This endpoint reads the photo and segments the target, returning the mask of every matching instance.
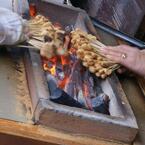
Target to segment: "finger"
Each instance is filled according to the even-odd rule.
[[[122,57],[123,59],[122,55],[125,54],[127,56],[129,57],[127,58],[132,58],[133,57],[137,54],[139,50],[129,46],[123,45],[119,45],[121,46],[111,47],[110,46],[105,48],[101,50],[102,54],[107,55],[105,56],[109,55],[116,56],[120,57],[116,60],[121,60],[118,62],[122,62]],[[111,58],[113,57],[109,56],[107,57],[111,57]]]
[[[113,55],[106,55],[106,59],[107,58],[110,60],[114,61],[116,63],[126,66],[127,62],[128,63],[126,59],[124,59],[120,56],[115,55],[117,56]]]
[[[141,50],[140,52],[144,55],[145,55],[145,50]]]
[[[108,55],[110,54],[106,55],[106,59],[107,58],[110,60],[115,62],[116,63],[121,63],[121,61],[120,57],[113,55]]]
[[[129,53],[127,54],[132,53],[136,53],[140,50],[138,48],[129,46],[127,45],[119,45],[118,48],[122,53]]]
[[[108,48],[101,49],[100,51],[102,55],[107,56],[105,55],[110,55],[120,57],[121,55],[122,53],[123,55],[123,52],[119,52],[121,51],[115,49],[111,47],[106,47]]]
[[[119,45],[117,46],[108,46],[104,48],[104,51],[112,51],[120,53],[127,53],[137,51],[137,49],[136,48],[125,45]]]
[[[104,56],[107,55],[120,57],[121,55],[122,54],[117,51],[115,51],[111,49],[106,48],[108,49],[102,49],[101,52]]]

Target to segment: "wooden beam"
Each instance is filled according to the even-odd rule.
[[[8,120],[0,119],[0,132],[6,134],[10,134],[16,136],[22,137],[30,139],[32,139],[45,142],[57,144],[74,145],[126,145],[121,143],[108,142],[98,139],[91,138],[84,136],[75,135],[64,133],[66,132],[61,132],[48,127],[46,128],[41,126],[29,124],[12,121]]]

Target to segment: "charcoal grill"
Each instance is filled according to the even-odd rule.
[[[73,134],[78,135],[89,136],[97,138],[102,138],[106,140],[112,140],[129,143],[133,141],[138,131],[138,127],[134,115],[128,102],[125,94],[120,84],[118,79],[115,74],[105,80],[100,81],[100,85],[103,91],[110,97],[110,105],[109,109],[110,113],[110,116],[79,108],[66,106],[61,104],[53,103],[50,99],[50,95],[48,85],[47,87],[46,77],[43,70],[42,63],[40,55],[36,52],[32,50],[25,50],[24,61],[29,90],[32,102],[33,120],[35,124],[39,124],[47,126]],[[52,22],[58,22],[62,24],[65,29],[68,26],[73,26],[84,30],[95,35],[97,34],[89,18],[85,12],[79,9],[67,6],[61,5],[57,5],[47,0],[46,2],[35,1],[38,12],[43,15],[49,17]]]

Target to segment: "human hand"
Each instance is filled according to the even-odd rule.
[[[124,45],[121,45],[117,46],[111,46],[105,47],[105,48],[101,50],[101,52],[104,56],[113,61],[122,65],[136,73],[140,75],[145,76],[145,50],[142,50],[142,51],[136,48],[130,46]]]
[[[29,32],[27,24],[26,26],[26,21],[22,19],[23,18],[18,15],[18,14],[11,11],[7,9],[3,8],[0,7],[0,45],[15,45],[28,39],[29,37]]]

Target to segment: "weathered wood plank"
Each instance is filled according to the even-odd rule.
[[[59,145],[57,144],[45,142],[40,141],[26,138],[18,136],[16,136],[5,134],[0,133],[0,145]]]
[[[30,139],[32,139],[45,142],[64,145],[126,145],[124,144],[112,142],[108,142],[101,140],[99,140],[92,138],[84,136],[75,135],[69,134],[64,133],[48,127],[46,128],[41,126],[28,124],[24,123],[23,123],[12,121],[0,119],[0,131],[1,133],[10,134],[15,136],[24,137]]]

